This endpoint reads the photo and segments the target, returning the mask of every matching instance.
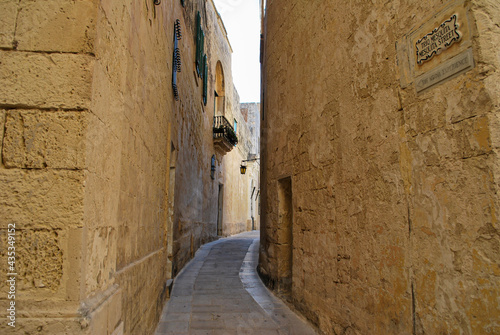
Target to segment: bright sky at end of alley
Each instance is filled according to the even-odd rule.
[[[233,49],[232,62],[233,81],[239,94],[241,102],[259,102],[260,100],[260,23],[259,0],[214,0],[217,9],[221,16],[228,34],[229,40]]]

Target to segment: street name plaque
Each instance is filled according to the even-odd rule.
[[[453,43],[457,42],[461,39],[461,35],[458,30],[459,26],[458,21],[457,14],[453,14],[449,19],[445,21],[438,27],[418,40],[415,45],[416,49],[417,64],[421,65],[422,63],[431,59],[436,55],[440,54],[442,51],[450,47]]]
[[[467,49],[467,50],[443,63],[434,69],[420,76],[415,80],[416,84],[416,89],[418,93],[453,76],[456,74],[463,72],[470,69],[474,67],[474,65],[472,49]]]

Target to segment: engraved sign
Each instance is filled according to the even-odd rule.
[[[473,68],[474,66],[473,56],[472,49],[469,49],[447,61],[440,65],[436,68],[421,76],[416,79],[416,89],[418,93],[449,78],[455,75],[466,71]]]
[[[455,14],[445,21],[438,27],[418,40],[415,45],[416,49],[417,62],[420,66],[425,61],[427,61],[461,39],[461,35],[458,30],[459,26],[457,20],[457,15]]]

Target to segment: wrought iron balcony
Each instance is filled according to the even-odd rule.
[[[214,116],[213,134],[214,144],[220,148],[225,154],[230,151],[237,145],[238,141],[237,136],[232,126],[227,119],[223,116]]]

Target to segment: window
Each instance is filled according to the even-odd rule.
[[[225,115],[225,89],[224,74],[221,62],[219,60],[216,65],[216,71],[215,75],[216,79],[215,86],[215,115]]]

